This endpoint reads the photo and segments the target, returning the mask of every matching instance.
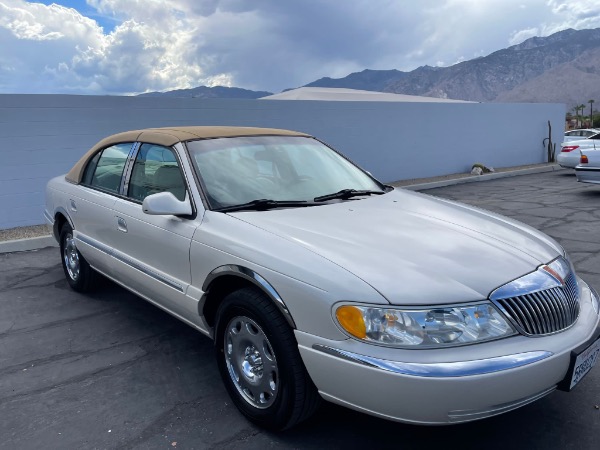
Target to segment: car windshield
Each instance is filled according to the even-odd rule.
[[[297,136],[251,136],[200,140],[187,143],[194,167],[203,183],[210,205],[214,209],[225,208],[265,199],[276,202],[313,202],[315,198],[347,190],[381,193],[384,187],[359,168],[337,153],[314,138]]]

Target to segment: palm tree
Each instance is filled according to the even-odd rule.
[[[573,107],[572,110],[575,114],[576,125],[574,126],[577,128],[579,128],[579,105],[577,105]]]
[[[593,128],[593,116],[592,107],[595,100],[591,99],[587,101],[590,105],[590,128]]]
[[[583,122],[584,116],[583,116],[585,108],[585,104],[582,104],[578,106],[581,111],[581,125],[579,126],[583,127]]]

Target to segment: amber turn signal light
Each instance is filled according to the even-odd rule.
[[[361,311],[353,306],[345,305],[340,307],[336,311],[336,316],[339,323],[347,332],[356,337],[362,339],[366,338],[366,326]]]

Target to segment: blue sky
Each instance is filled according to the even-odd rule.
[[[49,1],[0,0],[0,93],[57,93],[126,95],[157,90],[161,91],[207,85],[223,85],[275,92],[303,85],[325,76],[338,77],[366,69],[395,69],[409,71],[423,65],[444,66],[485,55],[535,36],[545,36],[567,28],[600,28],[600,0],[421,0],[414,2],[399,0],[66,0]]]
[[[94,19],[104,30],[106,34],[114,30],[118,22],[115,18],[105,14],[101,14],[93,7],[87,4],[86,0],[60,0],[54,1],[44,0],[40,0],[37,2],[46,5],[56,4],[75,9],[84,16]]]

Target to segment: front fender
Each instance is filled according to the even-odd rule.
[[[275,288],[264,278],[253,270],[243,266],[237,265],[229,264],[215,268],[206,278],[202,287],[204,294],[199,303],[199,314],[203,317],[205,303],[212,284],[221,277],[230,276],[235,276],[250,282],[260,288],[274,303],[292,328],[296,328],[294,321],[285,303]]]

